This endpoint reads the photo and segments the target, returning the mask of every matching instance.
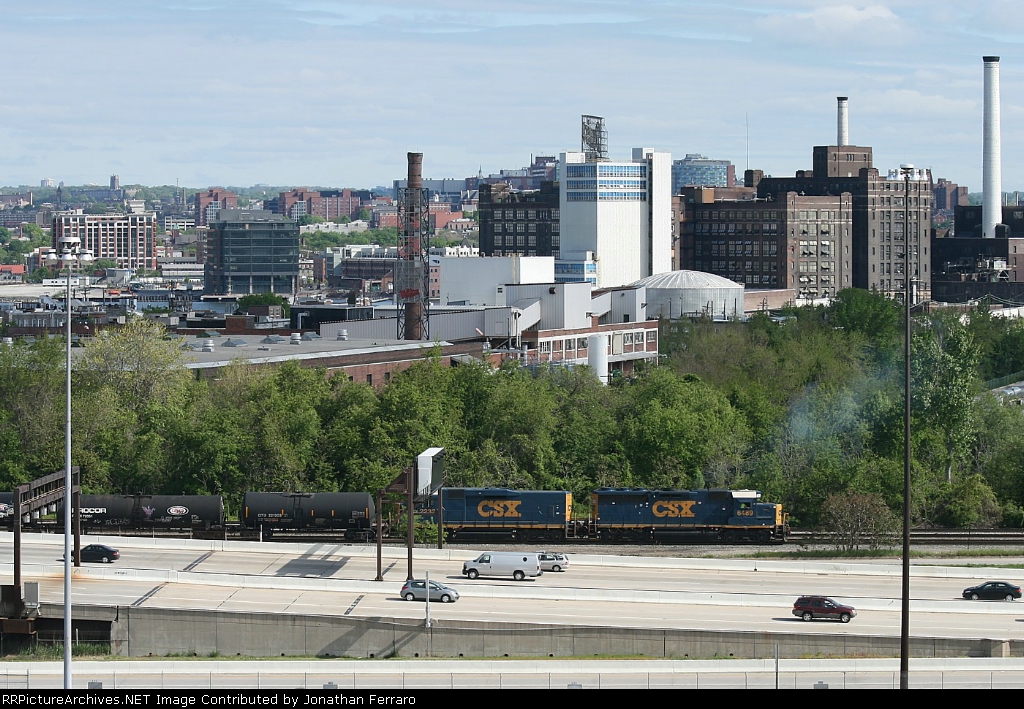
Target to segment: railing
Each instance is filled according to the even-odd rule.
[[[99,672],[76,672],[74,682],[75,688],[180,690],[185,689],[253,690],[296,689],[322,690],[508,689],[800,689],[821,688],[844,689],[897,689],[900,684],[898,671],[848,671],[810,670],[798,672],[691,672],[661,673],[629,672],[601,673],[574,672],[528,673],[400,673],[276,672],[230,673],[181,670],[176,672],[147,672],[143,669],[119,671],[115,668]],[[965,670],[911,671],[910,687],[922,689],[1024,689],[1024,674],[1016,670]],[[0,689],[55,689],[61,686],[62,678],[59,673],[47,674],[7,670],[0,673]]]

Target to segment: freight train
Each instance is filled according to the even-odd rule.
[[[577,514],[570,491],[525,491],[502,488],[444,488],[416,508],[422,521],[441,524],[449,541],[541,542],[592,541],[650,543],[694,540],[762,543],[785,542],[789,533],[788,517],[780,504],[759,502],[761,493],[750,490],[705,489],[697,490],[598,489],[591,494],[589,514]],[[374,539],[377,511],[370,493],[285,493],[247,492],[236,523],[225,519],[223,500],[220,496],[81,495],[80,511],[83,529],[90,531],[205,530],[237,530],[269,536],[278,531],[340,534],[350,541]],[[63,521],[63,509],[58,507],[58,523]]]
[[[784,542],[789,534],[788,517],[780,504],[760,502],[761,493],[749,490],[705,489],[696,491],[600,488],[592,493],[590,514],[585,517],[574,514],[572,494],[566,491],[521,491],[499,488],[443,488],[441,492],[441,524],[449,540],[564,541],[575,539],[646,543],[692,539],[760,543]],[[437,522],[437,496],[433,496],[423,516]]]

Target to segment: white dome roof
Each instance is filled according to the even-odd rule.
[[[642,285],[649,289],[678,289],[743,288],[743,285],[713,274],[704,272],[687,270],[681,270],[649,276],[632,285]]]

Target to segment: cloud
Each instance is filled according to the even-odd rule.
[[[883,5],[872,5],[861,7],[850,5],[826,5],[804,12],[777,11],[755,20],[755,27],[759,30],[762,39],[780,42],[795,42],[805,46],[847,47],[856,46],[906,46],[890,44],[895,40],[906,36],[910,29],[892,10]]]

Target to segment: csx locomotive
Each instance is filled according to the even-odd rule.
[[[574,514],[572,494],[566,491],[522,491],[500,488],[443,488],[440,494],[440,521],[449,539],[480,539],[534,541],[560,541],[582,539],[646,543],[692,539],[763,543],[784,542],[788,534],[788,518],[780,504],[760,502],[761,493],[750,490],[705,489],[699,490],[598,489],[592,493],[590,514],[584,516]],[[423,511],[429,520],[437,521],[438,496],[434,496]]]

